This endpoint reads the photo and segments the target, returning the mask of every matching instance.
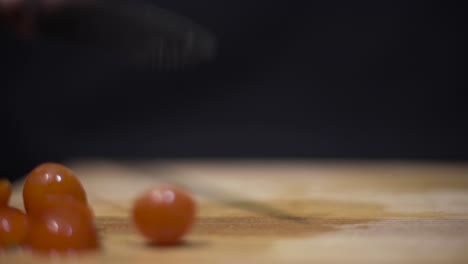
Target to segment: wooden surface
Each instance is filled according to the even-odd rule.
[[[54,262],[89,263],[259,263],[468,263],[468,164],[359,163],[281,162],[169,162],[130,164],[103,162],[69,163],[82,180],[97,218],[97,224],[103,240],[104,250],[100,253],[77,258],[53,259]],[[177,182],[191,188],[195,194],[199,205],[198,222],[182,246],[169,248],[149,247],[133,228],[129,219],[129,210],[135,196],[150,187],[161,182]],[[0,263],[49,263],[50,259],[33,256],[23,252],[0,255]],[[17,183],[12,204],[22,208],[21,193],[21,183]]]

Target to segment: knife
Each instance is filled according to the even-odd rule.
[[[27,0],[23,16],[33,34],[34,40],[88,52],[94,56],[110,59],[114,59],[137,66],[142,65],[150,65],[154,68],[161,69],[178,69],[190,65],[206,62],[214,58],[217,50],[217,42],[214,34],[192,20],[146,2],[134,0],[93,0],[67,1],[50,11],[46,12],[38,4],[37,0]]]
[[[156,172],[151,166],[149,167],[129,163],[125,164],[121,163],[119,167],[123,170],[136,171],[148,175],[158,175],[156,177],[160,180],[164,180],[169,183],[172,183],[185,189],[200,195],[211,200],[215,201],[228,207],[235,208],[259,214],[281,220],[285,220],[303,224],[308,220],[302,217],[285,211],[268,204],[243,197],[226,189],[219,186],[215,188],[211,186],[207,186],[204,184],[199,184],[193,181],[186,183],[175,179],[171,176],[178,174],[180,177],[180,172],[171,171],[171,169],[160,166]]]

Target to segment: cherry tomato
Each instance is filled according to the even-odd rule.
[[[24,245],[27,234],[29,227],[29,220],[26,214],[18,209],[10,207],[0,208],[0,248],[7,248],[11,246],[19,246]]]
[[[90,221],[94,221],[94,214],[91,208],[87,205],[77,201],[73,196],[64,194],[48,194],[40,201],[38,201],[36,205],[29,210],[28,215],[33,218],[39,218],[47,211],[54,208],[61,207],[67,207],[86,215],[87,215]]]
[[[40,218],[33,219],[31,227],[27,237],[27,245],[35,252],[48,254],[49,253],[80,253],[86,251],[95,250],[99,248],[98,236],[93,221],[90,221],[89,216],[83,212],[77,211],[72,208],[64,207],[56,207],[44,211]]]
[[[25,209],[28,214],[36,207],[40,207],[46,195],[53,194],[64,194],[72,196],[76,200],[85,204],[87,204],[87,199],[85,191],[81,183],[71,170],[64,166],[56,163],[44,163],[35,168],[27,175],[23,189],[23,200]]]
[[[184,235],[190,230],[194,222],[196,211],[196,204],[189,194],[183,190],[175,186],[165,185],[149,190],[136,199],[132,210],[133,221],[140,233],[148,240],[157,245],[170,245],[179,243]]]
[[[8,205],[11,194],[11,185],[9,181],[5,179],[1,179],[0,182],[0,208],[3,207],[7,207]]]

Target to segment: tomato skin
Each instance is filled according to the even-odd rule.
[[[169,185],[164,185],[150,190],[144,193],[135,200],[133,207],[132,214],[133,222],[139,232],[147,239],[154,244],[159,245],[170,245],[179,243],[185,234],[190,231],[195,219],[196,209],[196,204],[190,195],[183,190],[177,187]]]
[[[11,246],[20,246],[24,245],[30,226],[30,220],[27,215],[20,210],[16,208],[10,207],[0,208],[0,248],[7,248]]]
[[[90,221],[94,221],[94,212],[89,206],[78,201],[72,196],[64,194],[48,194],[39,202],[37,204],[33,209],[31,209],[28,215],[32,218],[39,218],[43,216],[48,210],[53,209],[59,207],[65,207],[70,208],[83,214],[87,215]]]
[[[32,213],[33,215],[37,215],[40,210],[41,206],[44,202],[45,197],[52,194],[59,195],[71,195],[75,200],[84,204],[87,204],[87,197],[84,189],[79,180],[71,170],[61,164],[53,163],[45,163],[36,167],[27,175],[23,189],[23,200],[25,209],[28,214]]]
[[[10,199],[12,190],[11,189],[11,184],[8,180],[4,179],[1,179],[0,182],[0,208],[8,206],[9,200]]]
[[[27,245],[33,250],[33,252],[46,254],[53,253],[82,253],[80,252],[95,250],[99,248],[98,234],[93,222],[90,220],[88,215],[68,207],[56,207],[44,211],[40,218],[36,218],[32,220],[32,224],[26,240]]]

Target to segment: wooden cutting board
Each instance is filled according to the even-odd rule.
[[[468,263],[468,164],[340,162],[290,162],[284,161],[252,162],[177,162],[165,161],[128,164],[100,161],[67,163],[81,179],[88,193],[90,202],[97,216],[97,225],[102,237],[104,248],[102,252],[77,258],[52,259],[54,262],[81,263],[137,263],[360,263]],[[199,205],[198,222],[182,246],[168,248],[158,248],[147,245],[134,229],[129,219],[129,210],[136,195],[161,182],[174,182],[182,184],[194,192]],[[0,254],[0,263],[50,263],[50,259],[30,255],[26,252]],[[21,192],[21,183],[17,183],[12,200],[13,205],[22,207]]]

